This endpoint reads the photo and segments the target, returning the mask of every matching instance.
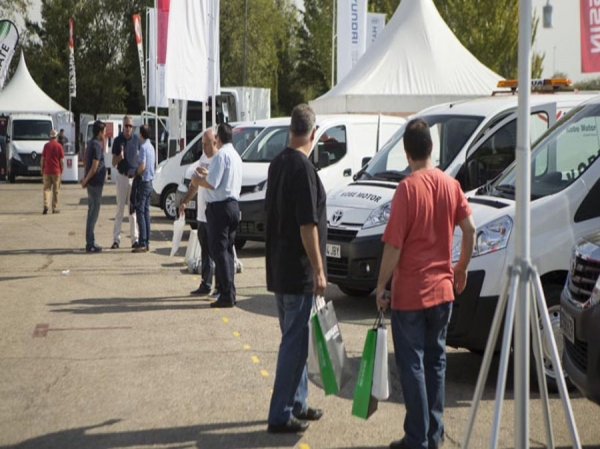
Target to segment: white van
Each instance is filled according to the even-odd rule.
[[[581,239],[600,229],[600,96],[574,109],[536,144],[532,154],[531,177],[531,259],[540,274],[556,340],[562,353],[560,296],[569,272],[576,269],[571,264],[572,247]],[[515,239],[512,235],[515,218],[515,165],[511,165],[495,182],[481,189],[469,199],[477,227],[476,247],[469,267],[467,287],[456,299],[448,334],[448,344],[477,351],[484,350],[497,302],[508,268],[515,258]],[[553,370],[545,340],[543,345],[546,374],[552,386]],[[453,244],[453,258],[457,260],[460,249],[461,237],[457,231]]]
[[[377,148],[389,139],[407,121],[400,117],[351,114],[347,115],[317,115],[317,129],[314,146],[310,157],[318,168],[320,178],[326,191],[351,179],[375,153]],[[236,245],[239,249],[247,240],[264,241],[266,215],[264,210],[265,192],[270,161],[288,145],[290,118],[272,119],[270,124],[256,139],[242,155],[244,180],[239,204],[241,215],[241,219],[236,235]]]
[[[328,281],[337,285],[345,293],[352,296],[368,296],[376,286],[383,247],[381,239],[388,220],[391,202],[397,185],[409,172],[403,145],[404,126],[392,138],[357,175],[354,182],[330,192],[327,199],[328,232],[327,255]],[[429,124],[433,142],[433,161],[437,167],[459,180],[465,192],[474,189],[497,177],[514,159],[514,150],[516,146],[516,118],[517,96],[494,96],[480,99],[434,106],[417,114],[412,118],[421,118]],[[577,94],[557,94],[553,95],[533,95],[531,99],[531,136],[532,142],[543,134],[563,113],[593,96]]]
[[[55,128],[52,116],[48,114],[11,114],[9,118],[7,136],[8,144],[7,169],[8,179],[10,183],[14,183],[16,176],[41,176],[41,170],[40,161],[44,145],[48,142],[50,131]]]

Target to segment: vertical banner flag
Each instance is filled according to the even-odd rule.
[[[370,46],[382,32],[385,26],[386,14],[384,13],[367,13],[367,35],[366,48],[369,48]]]
[[[0,91],[4,86],[9,66],[18,44],[19,36],[16,26],[10,20],[0,20]]]
[[[367,32],[367,0],[337,0],[337,82],[339,83],[352,68],[366,50]]]
[[[146,79],[144,57],[143,47],[142,30],[141,18],[139,14],[134,14],[133,17],[134,30],[139,59],[140,66],[140,70],[142,82],[142,89],[144,97],[147,95],[146,90]]]
[[[580,0],[581,55],[582,67],[581,71],[585,73],[596,72],[600,72],[600,1],[596,0]]]
[[[148,15],[150,40],[149,45],[149,96],[149,106],[168,107],[168,104],[165,87],[165,70],[167,47],[170,4],[170,0],[158,0],[156,10],[151,8]]]
[[[76,73],[75,69],[74,46],[74,22],[72,18],[69,21],[69,96],[75,99],[76,95]]]

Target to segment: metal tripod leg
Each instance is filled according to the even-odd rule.
[[[506,280],[499,298],[487,343],[473,399],[466,432],[461,447],[465,449],[469,447],[476,416],[485,386],[499,333],[500,328],[508,300],[509,296],[513,296],[516,294],[520,269],[512,266],[507,270]]]
[[[534,355],[539,390],[542,401],[542,407],[546,433],[546,441],[548,449],[554,449],[555,445],[552,430],[552,423],[550,413],[549,397],[547,389],[547,385],[544,367],[542,347],[542,341],[538,323],[538,309],[536,292],[532,281],[530,285],[531,289],[531,312],[530,317],[532,333],[532,338],[531,343]],[[533,274],[530,271],[530,276]]]
[[[576,426],[574,417],[565,381],[560,358],[552,330],[552,328],[545,300],[541,280],[536,269],[532,266],[531,271],[531,280],[536,292],[535,296],[538,303],[538,310],[544,329],[545,335],[549,342],[552,362],[555,372],[566,420],[569,428],[572,443],[574,448],[581,449],[581,444]]]

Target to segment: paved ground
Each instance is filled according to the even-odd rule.
[[[351,416],[352,395],[365,333],[376,315],[372,299],[348,298],[331,285],[326,296],[334,302],[355,377],[338,396],[327,396],[311,385],[311,404],[325,409],[326,415],[302,436],[273,436],[264,432],[279,338],[273,298],[265,290],[264,247],[254,243],[238,253],[244,264],[243,273],[237,277],[238,308],[213,311],[206,302],[187,295],[198,284],[198,277],[185,272],[182,249],[175,258],[168,258],[172,226],[153,208],[152,252],[145,254],[131,254],[126,235],[121,249],[91,255],[84,253],[86,204],[85,193],[78,185],[63,185],[60,215],[42,215],[42,188],[39,181],[26,181],[11,185],[0,183],[0,448],[211,448],[383,448],[402,435],[403,403],[395,368],[392,368],[393,394],[367,422]],[[449,350],[446,416],[447,448],[458,447],[463,435],[481,357],[461,350]],[[600,448],[600,408],[573,393],[572,404],[584,448]],[[475,430],[472,448],[486,447],[494,408],[495,376],[488,381]],[[107,248],[111,243],[116,189],[108,184],[97,228],[98,242]],[[513,447],[512,384],[508,383],[499,448]],[[571,447],[558,395],[551,396],[556,446]],[[533,394],[531,417],[531,447],[543,447],[544,431],[538,394]]]

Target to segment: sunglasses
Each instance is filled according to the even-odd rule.
[[[133,125],[129,124],[124,125],[125,128],[133,128]]]

